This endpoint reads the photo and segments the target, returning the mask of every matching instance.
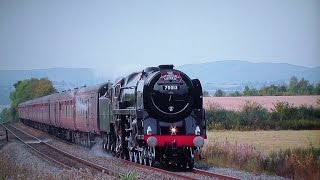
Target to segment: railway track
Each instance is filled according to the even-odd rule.
[[[27,146],[39,154],[47,159],[56,163],[67,169],[73,169],[71,168],[80,169],[84,169],[84,168],[88,169],[92,171],[92,173],[103,172],[113,176],[118,176],[125,175],[120,173],[91,162],[90,162],[86,160],[75,156],[53,146],[47,143],[42,141],[36,137],[33,136],[11,125],[8,125],[0,124],[6,129],[13,135]]]
[[[222,179],[227,180],[239,180],[239,179],[234,177],[223,175],[210,172],[198,169],[196,169],[194,168],[192,172],[192,173],[197,174],[198,174],[214,178]]]
[[[93,163],[81,158],[75,156],[67,152],[57,148],[45,142],[45,140],[40,140],[39,138],[35,137],[24,131],[14,126],[8,124],[3,126],[12,134],[29,147],[48,159],[68,169],[74,168],[78,169],[82,168],[86,168],[92,170],[92,172],[104,172],[110,175],[118,177],[119,176],[125,176],[125,174],[120,173],[97,164]],[[143,165],[125,160],[121,159],[117,159],[123,162],[123,164],[126,164],[127,168],[132,168],[133,166],[141,171],[145,171],[147,170],[153,172],[159,172],[163,174],[169,175],[171,177],[175,179],[219,179],[234,180],[238,178],[226,176],[198,169],[195,169],[191,172],[175,172],[163,169],[156,167],[152,167]]]

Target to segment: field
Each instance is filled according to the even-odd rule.
[[[291,130],[289,131],[214,131],[208,132],[208,138],[205,145],[200,154],[200,157],[203,158],[203,162],[216,166],[234,168],[257,173],[267,173],[274,174],[292,179],[320,179],[320,164],[319,160],[320,154],[320,130],[295,131]]]
[[[254,147],[259,151],[266,155],[272,152],[272,151],[276,151],[295,148],[306,148],[310,147],[310,143],[315,147],[320,148],[320,130],[304,130],[298,131],[288,130],[282,130],[280,131],[210,131],[206,134],[208,134],[208,138],[206,141],[207,145],[213,142],[222,142],[227,141],[234,144],[236,143],[241,144],[247,144]]]
[[[319,101],[320,100],[320,96],[319,95],[317,96],[256,96],[228,97],[204,97],[204,104],[205,108],[207,108],[212,104],[218,105],[227,110],[233,110],[237,111],[243,105],[245,101],[249,101],[256,102],[269,110],[275,106],[272,105],[278,102],[287,102],[290,104],[294,104],[294,106],[306,105],[311,106],[318,106],[317,101]]]

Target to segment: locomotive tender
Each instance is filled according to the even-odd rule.
[[[103,138],[103,148],[107,151],[112,152],[115,156],[127,159],[132,161],[151,166],[156,162],[192,169],[194,164],[194,153],[202,147],[206,138],[206,125],[205,114],[203,106],[202,91],[201,82],[197,79],[191,80],[188,76],[179,70],[173,69],[173,65],[161,65],[158,67],[150,67],[145,69],[141,72],[133,73],[126,77],[119,80],[112,84],[110,82],[92,87],[83,87],[79,89],[71,90],[46,96],[19,104],[18,109],[21,122],[79,144],[89,147],[97,135]]]

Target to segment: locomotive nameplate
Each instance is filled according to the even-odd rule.
[[[173,81],[180,82],[182,79],[179,72],[165,71],[160,73],[162,74],[161,75],[160,80],[163,81]]]

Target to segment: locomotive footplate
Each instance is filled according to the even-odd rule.
[[[151,138],[155,138],[157,142],[156,147],[163,147],[167,145],[168,144],[173,144],[177,147],[202,147],[202,146],[204,143],[204,139],[206,139],[206,136],[194,135],[144,135],[144,138],[145,142],[148,142],[148,139]]]
[[[144,135],[144,138],[148,145],[152,147],[156,147],[156,150],[161,156],[156,157],[157,161],[161,162],[164,166],[165,165],[181,168],[192,169],[194,164],[194,152],[199,148],[203,146],[204,140],[207,136],[193,135]]]

